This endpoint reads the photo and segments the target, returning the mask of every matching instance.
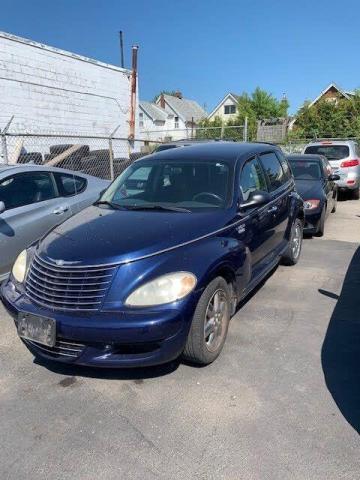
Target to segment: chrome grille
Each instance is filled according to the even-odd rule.
[[[99,309],[112,280],[116,266],[104,267],[76,267],[52,265],[35,255],[31,263],[26,279],[25,287],[28,295],[34,302],[42,306],[58,310],[72,310],[91,311]]]
[[[36,342],[28,340],[23,340],[28,344],[33,347],[42,351],[47,355],[54,357],[68,357],[75,358],[79,357],[85,348],[85,344],[76,343],[71,341],[67,341],[57,340],[55,345],[52,347],[40,344]]]

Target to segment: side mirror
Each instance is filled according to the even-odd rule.
[[[4,212],[6,209],[5,205],[3,201],[0,201],[0,214]]]
[[[335,181],[340,180],[340,176],[336,174],[331,174],[328,176],[328,180],[331,181]]]
[[[239,210],[246,210],[252,208],[259,207],[268,203],[271,201],[271,197],[269,193],[264,191],[257,191],[252,193],[247,201],[240,204],[239,208],[241,209]]]

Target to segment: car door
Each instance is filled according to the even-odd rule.
[[[245,245],[251,257],[251,266],[250,281],[259,275],[265,269],[267,264],[272,260],[269,257],[272,247],[272,238],[274,234],[272,216],[267,205],[259,206],[246,211],[246,221],[238,227],[237,232],[238,237]],[[239,200],[240,204],[249,200],[251,193],[262,191],[268,192],[268,189],[264,173],[259,162],[258,158],[254,156],[244,163],[239,175]]]
[[[285,235],[290,215],[290,192],[291,175],[289,167],[285,158],[283,158],[280,152],[270,151],[259,155],[260,162],[264,170],[267,181],[269,191],[271,195],[271,203],[267,211],[271,214],[271,222],[273,233],[269,247],[273,256],[277,256],[286,246],[287,242]]]
[[[89,188],[89,183],[86,177],[69,173],[61,172],[54,172],[53,174],[56,180],[59,193],[59,197],[61,200],[61,204],[68,205],[70,206],[72,214],[74,214],[79,212],[96,201],[99,196],[100,189],[96,189],[96,191],[91,191]]]
[[[40,238],[53,227],[60,223],[71,214],[70,209],[63,209],[59,203],[57,188],[53,177],[49,172],[36,170],[32,172],[15,173],[0,180],[0,199],[5,205],[5,211],[0,214],[0,276],[9,272],[16,257],[22,250]]]

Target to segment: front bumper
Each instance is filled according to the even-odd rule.
[[[321,218],[321,210],[317,210],[313,212],[309,211],[307,212],[305,209],[305,222],[303,231],[307,234],[316,234],[318,231],[319,225]]]
[[[133,310],[129,312],[95,312],[90,315],[83,312],[63,312],[50,310],[40,307],[32,302],[25,294],[17,291],[11,281],[1,284],[1,298],[5,307],[14,319],[16,325],[19,312],[25,312],[56,319],[57,341],[55,347],[47,347],[25,340],[23,341],[33,353],[44,358],[72,364],[102,367],[139,367],[155,365],[168,362],[176,358],[182,353],[187,337],[193,312],[192,301],[187,301],[180,309],[139,310]]]

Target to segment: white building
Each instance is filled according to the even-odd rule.
[[[140,114],[139,121],[140,137],[148,140],[157,141],[176,140],[184,138],[190,138],[195,134],[195,130],[200,120],[206,118],[207,113],[196,101],[184,98],[179,91],[174,95],[163,94],[159,96],[155,103],[145,102],[140,102]]]
[[[234,119],[236,117],[238,110],[238,106],[237,108],[239,96],[233,93],[228,93],[217,105],[213,110],[207,117],[209,120],[213,120],[217,117],[226,122],[226,121]]]
[[[0,32],[0,129],[3,129],[13,115],[10,131],[16,133],[35,133],[78,134],[93,136],[108,136],[118,125],[117,136],[127,138],[129,134],[130,104],[130,89],[131,71],[55,48],[5,33]],[[136,108],[136,120],[138,111]]]

